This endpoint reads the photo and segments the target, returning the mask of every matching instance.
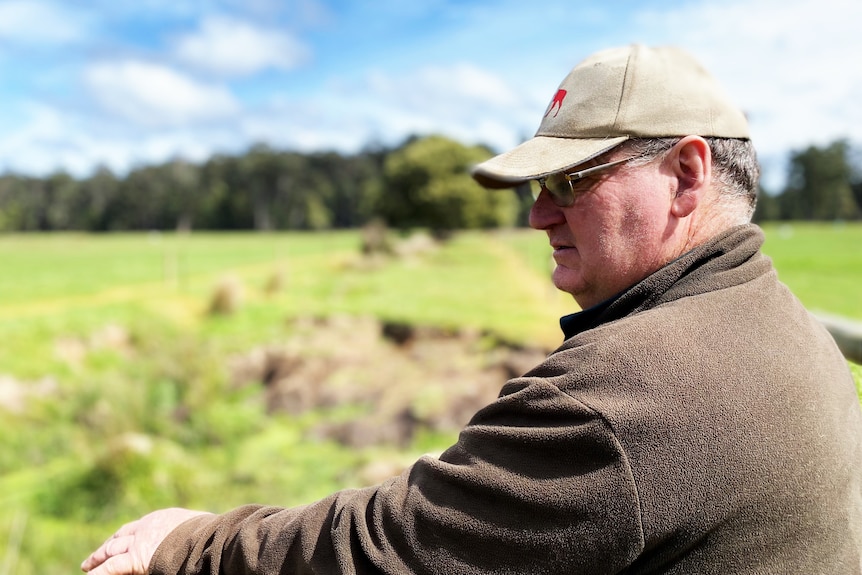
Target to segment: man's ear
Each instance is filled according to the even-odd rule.
[[[671,163],[671,169],[677,181],[677,188],[671,207],[671,213],[678,218],[683,218],[689,216],[705,198],[706,194],[709,189],[712,172],[712,162],[711,151],[707,142],[701,136],[686,136],[675,145],[668,157]]]

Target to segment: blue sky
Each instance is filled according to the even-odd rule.
[[[357,151],[370,142],[397,144],[410,134],[442,133],[467,143],[485,143],[501,152],[532,135],[559,82],[578,61],[598,49],[635,42],[679,45],[689,50],[719,78],[734,101],[747,112],[765,170],[765,184],[778,186],[784,174],[787,151],[844,137],[862,142],[862,64],[861,3],[856,0],[744,0],[579,2],[571,0],[415,0],[346,1],[342,0],[92,0],[88,1],[0,0],[0,170],[42,175],[61,169],[83,177],[102,164],[121,174],[132,167],[180,157],[199,162],[214,153],[239,153],[260,141],[281,149]]]

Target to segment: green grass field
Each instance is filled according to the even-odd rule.
[[[763,251],[772,258],[781,278],[811,311],[822,311],[862,320],[862,224],[789,224],[772,224],[764,228],[767,236]]]
[[[0,320],[14,320],[52,315],[72,315],[83,310],[114,306],[146,309],[158,315],[194,321],[213,286],[227,274],[240,279],[251,302],[260,297],[265,283],[280,273],[286,287],[282,298],[274,304],[288,312],[344,312],[394,316],[422,322],[472,323],[515,334],[542,331],[546,318],[575,309],[567,296],[549,296],[550,251],[543,235],[526,230],[493,234],[464,234],[448,249],[436,252],[418,266],[412,259],[373,269],[358,260],[359,235],[352,232],[317,234],[139,234],[98,236],[78,235],[15,235],[0,237],[0,257],[6,273],[0,283]],[[781,278],[808,307],[862,320],[862,225],[767,225],[764,252],[773,258]]]
[[[550,286],[550,250],[543,234],[526,231],[460,234],[443,247],[428,249],[419,241],[403,258],[372,260],[359,256],[359,232],[251,234],[0,235],[0,257],[5,271],[0,283],[0,443],[0,575],[46,575],[75,572],[82,558],[118,525],[155,507],[181,505],[221,511],[252,500],[292,506],[363,481],[362,470],[374,461],[407,462],[420,453],[445,448],[458,431],[420,434],[410,445],[353,449],[325,439],[309,441],[309,433],[323,422],[352,418],[352,409],[338,408],[289,417],[268,414],[256,388],[235,388],[226,373],[225,358],[298,336],[290,318],[338,315],[369,316],[417,324],[485,330],[513,343],[549,348],[559,343],[558,316],[577,310],[573,301]],[[862,320],[862,226],[768,226],[764,251],[773,259],[781,277],[809,308]],[[228,277],[240,302],[232,315],[208,315],[213,290]],[[433,405],[433,392],[420,399]]]

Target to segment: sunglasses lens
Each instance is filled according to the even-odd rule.
[[[574,200],[574,196],[571,185],[562,173],[556,173],[547,177],[544,182],[545,188],[549,193],[554,203],[561,207],[566,207],[571,205]]]

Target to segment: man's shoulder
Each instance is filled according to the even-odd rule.
[[[775,279],[763,278],[751,283],[680,298],[609,321],[579,333],[566,340],[546,361],[552,372],[566,374],[563,378],[576,388],[584,385],[613,387],[644,386],[672,386],[675,381],[687,386],[689,379],[699,373],[702,365],[716,366],[719,371],[742,369],[740,357],[750,357],[754,348],[771,356],[782,353],[788,331],[797,331],[792,337],[804,340],[814,333],[807,321],[810,316],[789,292],[785,292]]]

